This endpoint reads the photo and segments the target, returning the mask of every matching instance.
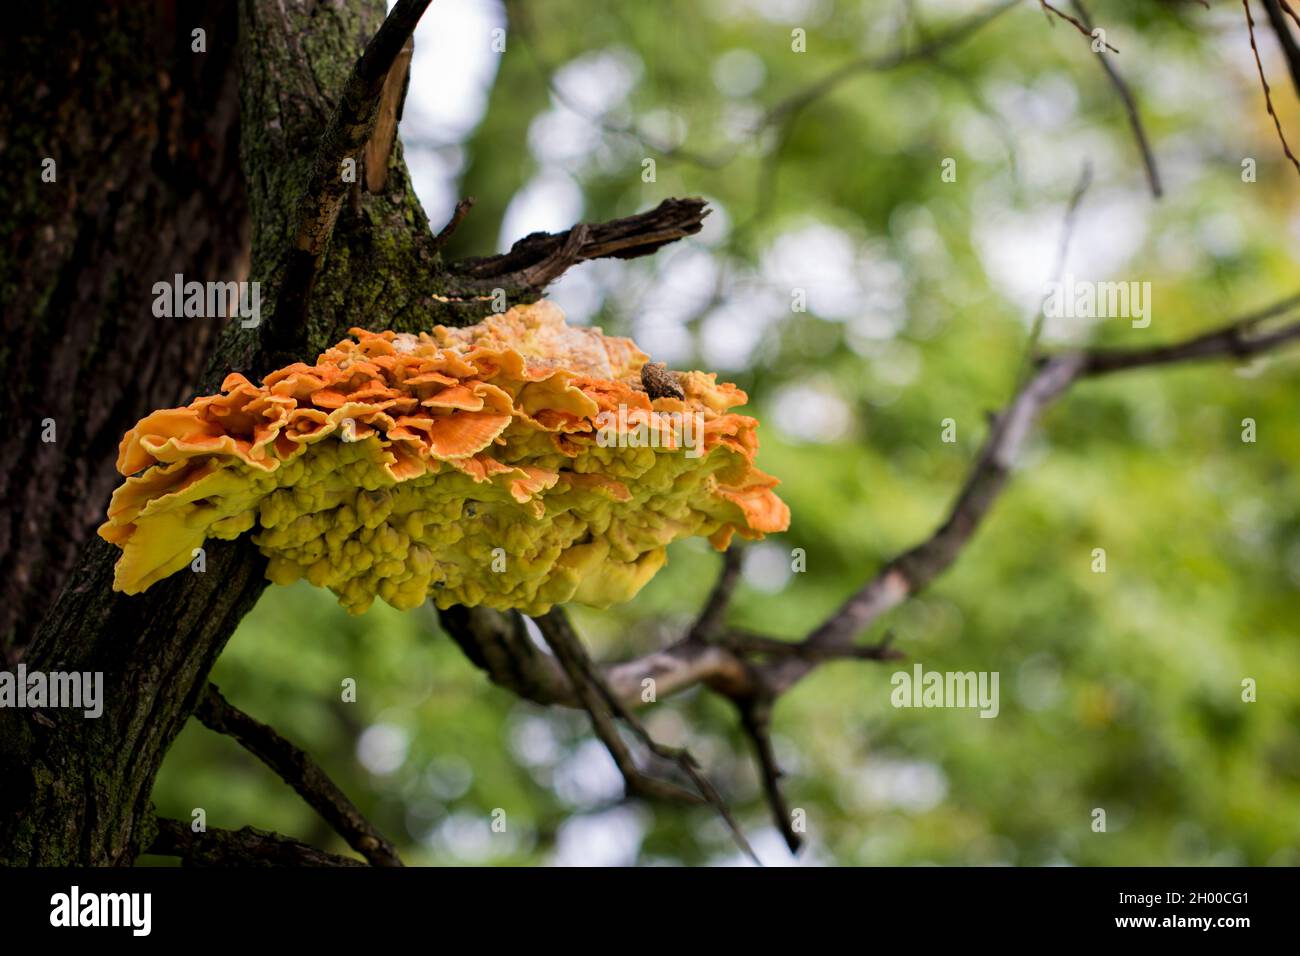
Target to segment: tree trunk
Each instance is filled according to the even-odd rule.
[[[122,432],[148,411],[189,399],[219,330],[210,320],[192,320],[162,329],[152,314],[152,283],[179,273],[209,281],[236,278],[247,269],[249,227],[239,159],[235,3],[222,0],[182,17],[174,4],[18,4],[9,13],[3,41],[4,89],[0,91],[0,153],[8,186],[0,211],[5,248],[0,264],[3,335],[0,375],[11,431],[0,449],[0,645],[11,659],[27,643],[97,523],[118,477],[112,464]],[[193,29],[204,29],[207,53],[192,53]]]
[[[150,39],[158,21],[135,5],[114,5],[83,28],[57,11],[19,29],[22,67],[40,78],[74,36],[74,59],[52,93],[37,79],[6,99],[32,112],[4,125],[15,141],[0,148],[29,191],[7,211],[13,237],[2,275],[6,302],[3,366],[12,412],[26,427],[23,443],[0,449],[6,502],[0,512],[0,565],[14,639],[4,648],[31,671],[103,674],[103,714],[90,720],[79,711],[0,708],[0,864],[129,865],[159,833],[148,801],[160,763],[206,687],[209,672],[238,623],[265,588],[265,560],[248,539],[207,543],[203,571],[181,572],[129,598],[110,589],[117,550],[91,533],[104,514],[118,441],[143,413],[216,388],[230,370],[258,377],[283,360],[310,360],[354,326],[410,331],[475,322],[505,293],[510,305],[534,300],[563,270],[587,258],[639,256],[699,230],[706,209],[700,200],[667,200],[654,210],[610,222],[526,237],[505,254],[443,265],[438,243],[412,190],[399,145],[378,134],[353,151],[354,138],[366,135],[373,82],[360,80],[359,56],[385,17],[383,0],[354,3],[243,0],[212,6],[204,53],[191,50],[199,24],[175,16],[162,48]],[[247,247],[247,280],[260,284],[262,324],[154,317],[152,286],[179,273],[198,281],[218,281],[236,272]],[[338,148],[364,162],[386,162],[387,176],[359,165],[321,260],[301,244],[304,210],[320,209],[318,185],[338,197],[333,171]],[[58,141],[59,180],[38,186],[42,143]],[[400,60],[381,78],[388,110],[401,86]],[[42,442],[40,420],[54,418],[58,441]],[[346,136],[330,121],[347,115]],[[173,825],[159,844],[176,844]],[[281,281],[289,290],[276,314]],[[236,139],[241,168],[230,165]],[[345,84],[353,96],[338,108]]]
[[[189,53],[190,23],[176,21],[165,59],[207,80],[220,95],[186,101],[147,58],[157,19],[148,5],[115,5],[82,29],[80,68],[102,78],[102,110],[87,100],[88,78],[61,76],[56,114],[82,139],[11,124],[10,167],[39,183],[39,159],[17,160],[18,140],[70,151],[60,164],[58,184],[29,185],[29,200],[9,213],[14,243],[6,269],[6,373],[25,424],[56,418],[59,441],[43,446],[35,423],[22,449],[5,450],[6,569],[6,606],[22,594],[24,627],[36,619],[61,577],[68,582],[23,656],[29,670],[103,672],[104,715],[86,720],[79,711],[0,710],[0,864],[129,865],[154,837],[149,795],[165,752],[187,719],[225,642],[264,588],[264,560],[248,540],[208,544],[205,573],[181,573],[132,598],[109,590],[116,549],[94,537],[76,549],[105,511],[117,441],[146,411],[189,397],[205,352],[212,356],[200,387],[211,390],[230,369],[259,370],[258,332],[235,321],[156,319],[149,288],[181,271],[203,281],[227,277],[246,241],[238,176],[214,169],[208,151],[220,146],[224,163],[235,139],[229,79],[210,75],[217,60],[238,65],[240,158],[252,217],[250,278],[262,282],[262,312],[268,316],[317,141],[342,81],[384,15],[383,2],[280,4],[246,0],[207,31],[207,53]],[[412,193],[398,148],[382,194],[356,194],[340,219],[309,313],[304,359],[341,337],[354,323],[376,328],[428,327],[440,309],[421,287],[437,260],[426,219]],[[27,70],[35,78],[62,64],[69,24],[48,13],[22,43]],[[45,103],[36,79],[18,101]],[[77,177],[84,165],[93,168],[94,190]],[[50,252],[50,223],[60,244]],[[14,257],[37,258],[39,269]]]

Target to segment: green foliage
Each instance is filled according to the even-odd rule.
[[[578,317],[636,337],[674,367],[717,367],[747,389],[763,422],[759,465],[782,478],[793,526],[752,550],[730,622],[787,639],[806,634],[886,558],[926,536],[942,518],[985,432],[985,416],[1010,396],[1040,289],[1050,280],[1065,207],[1085,159],[1095,168],[1067,265],[1081,279],[1151,281],[1154,321],[1143,330],[1122,319],[1046,326],[1043,345],[1145,346],[1195,333],[1295,291],[1295,177],[1280,156],[1236,12],[1183,4],[1090,3],[1138,97],[1168,192],[1153,202],[1121,106],[1083,37],[1026,2],[934,60],[853,76],[756,140],[728,132],[856,57],[904,49],[970,11],[970,4],[863,2],[609,4],[556,0],[513,20],[485,116],[468,141],[460,192],[480,198],[450,253],[489,252],[509,200],[544,168],[574,177],[589,221],[629,214],[671,195],[704,194],[717,208],[706,234],[642,262],[588,264],[558,284],[560,302],[580,291],[599,306]],[[907,662],[826,665],[779,702],[774,725],[790,805],[807,811],[810,861],[843,864],[1296,864],[1300,828],[1300,646],[1294,626],[1300,572],[1300,444],[1294,353],[1237,369],[1229,363],[1131,373],[1077,386],[1046,418],[1005,496],[950,573],[863,638],[892,633]],[[709,810],[617,805],[620,781],[579,713],[547,712],[488,685],[423,611],[346,617],[325,591],[271,588],[222,656],[215,678],[228,698],[309,750],[414,863],[708,862],[740,859]],[[235,744],[191,725],[168,758],[155,796],[161,812],[185,819],[202,805],[212,826],[267,826],[341,849],[308,808]],[[690,743],[769,862],[786,860],[728,705],[698,691],[647,708],[648,725],[668,743]],[[674,545],[668,566],[630,605],[604,612],[574,610],[580,631],[601,659],[631,656],[672,640],[701,605],[719,560],[704,545]],[[591,150],[559,163],[524,148],[558,102],[543,73],[607,53],[633,65],[636,82],[593,133]],[[894,709],[889,675],[917,663],[929,670],[999,672],[1002,711]],[[703,167],[610,130],[654,116],[653,131],[683,124],[691,153],[737,155],[720,168]],[[1281,61],[1267,60],[1284,123],[1298,116]],[[848,273],[817,270],[837,248],[847,249]],[[719,303],[686,267],[721,276]],[[790,549],[806,550],[807,572],[789,574]],[[791,312],[792,288],[807,288],[809,312]],[[792,28],[807,29],[807,53],[791,52]],[[340,681],[356,678],[357,702],[340,702]],[[1244,157],[1258,160],[1257,182],[1242,182]],[[1242,702],[1242,679],[1257,681],[1258,702]],[[493,809],[506,810],[506,835],[491,832]],[[1107,833],[1091,831],[1093,808],[1106,810]],[[946,157],[957,159],[957,183],[939,176]],[[645,157],[656,158],[657,182],[641,181]],[[939,440],[945,418],[957,422],[957,442]],[[748,94],[728,72],[761,77]],[[1241,440],[1245,418],[1257,422],[1257,442]],[[1106,572],[1094,572],[1094,548],[1105,548]]]

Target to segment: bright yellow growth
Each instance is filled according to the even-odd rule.
[[[232,539],[247,531],[269,560],[268,578],[284,585],[302,577],[334,591],[349,612],[363,613],[377,596],[403,610],[432,598],[439,607],[480,604],[538,614],[569,600],[603,607],[631,598],[664,563],[667,543],[700,534],[723,550],[735,532],[752,539],[788,527],[789,511],[771,490],[777,481],[753,467],[757,420],[728,411],[748,400],[742,391],[700,371],[677,375],[686,399],[647,397],[638,374],[648,358],[629,340],[566,325],[558,308],[542,301],[463,329],[435,328],[432,334],[369,333],[358,329],[310,366],[300,362],[269,375],[259,388],[237,373],[226,377],[221,394],[148,415],[122,439],[117,467],[128,479],[114,494],[101,535],[124,550],[116,568],[114,588],[133,594],[188,566],[206,538]],[[673,446],[665,424],[672,413],[703,417],[703,455]],[[665,436],[659,447],[625,447],[638,420]],[[598,420],[621,428],[619,441],[597,440]]]

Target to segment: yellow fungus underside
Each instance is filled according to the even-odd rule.
[[[538,614],[569,600],[603,607],[632,598],[663,564],[669,542],[702,534],[722,550],[736,533],[752,539],[787,527],[789,512],[771,489],[778,482],[754,467],[757,421],[729,410],[747,401],[744,392],[700,371],[678,375],[686,399],[647,397],[638,377],[646,356],[629,340],[566,325],[557,306],[542,302],[496,315],[475,326],[415,335],[357,330],[310,366],[301,362],[273,373],[258,387],[236,373],[225,379],[221,394],[153,413],[128,432],[121,443],[117,468],[129,478],[114,494],[101,536],[122,548],[113,586],[132,595],[189,566],[207,538],[232,539],[246,532],[269,559],[268,578],[283,585],[302,578],[333,591],[348,611],[361,614],[377,596],[401,610],[431,599],[440,607],[484,605]],[[702,454],[693,457],[670,440],[667,413],[703,417]],[[628,447],[637,422],[665,436],[657,447]],[[620,440],[601,446],[597,428],[618,421]]]

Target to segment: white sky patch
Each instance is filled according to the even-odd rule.
[[[391,724],[377,723],[367,728],[358,739],[356,747],[358,761],[370,772],[377,775],[388,775],[399,769],[406,760],[409,744],[409,735],[405,729]]]
[[[725,206],[714,197],[705,195],[704,198],[708,206],[708,212],[703,220],[701,230],[691,238],[691,242],[700,244],[710,247],[716,246],[725,240],[731,232],[731,218]]]
[[[762,86],[766,77],[766,70],[762,59],[750,49],[736,48],[723,53],[714,61],[711,71],[713,81],[718,90],[726,96],[734,98],[743,98],[752,95]]]
[[[826,854],[812,842],[806,842],[798,857],[791,855],[783,837],[775,827],[768,825],[755,829],[748,826],[745,831],[748,841],[764,867],[800,867],[829,865]],[[708,865],[723,867],[753,867],[753,861],[737,848],[731,853],[712,859]]]
[[[824,21],[831,10],[832,4],[827,0],[728,0],[724,8],[718,12],[729,19],[740,18],[747,14],[757,16],[775,23],[807,27]]]
[[[620,46],[579,56],[562,66],[555,75],[551,109],[534,118],[529,129],[528,140],[531,153],[542,166],[559,166],[575,174],[594,161],[599,165],[617,154],[622,137],[605,133],[600,124],[600,119],[613,111],[621,109],[643,73],[642,61],[632,52]]]
[[[1062,130],[1074,120],[1080,100],[1074,82],[1067,76],[1050,73],[1035,77],[1032,87],[1002,80],[994,80],[985,85],[984,91],[986,99],[1005,121],[1019,132],[1052,132]]]
[[[880,809],[894,808],[919,813],[929,811],[943,802],[948,792],[948,784],[946,776],[938,765],[925,761],[872,756],[869,763],[851,776],[845,776],[844,788],[851,804]]]
[[[658,150],[670,150],[679,147],[686,141],[689,131],[687,121],[681,114],[666,108],[660,108],[648,112],[641,117],[637,125],[638,131],[645,141],[653,144]]]
[[[790,563],[791,559],[787,550],[774,542],[765,541],[750,545],[745,550],[742,561],[742,575],[746,584],[766,593],[779,593],[787,584],[792,574]]]
[[[462,171],[463,153],[458,147],[418,147],[405,150],[405,158],[414,191],[430,218],[432,228],[439,229],[451,216],[458,198],[456,185]]]
[[[480,863],[511,854],[519,845],[518,833],[512,829],[507,815],[505,831],[493,831],[491,817],[465,812],[458,812],[446,818],[432,833],[429,842],[434,849],[446,852],[465,862]]]
[[[598,260],[568,271],[547,290],[547,298],[556,303],[564,313],[570,325],[589,325],[605,300],[606,288],[595,271],[603,262]]]
[[[708,251],[687,246],[681,246],[675,249],[659,252],[665,259],[643,297],[645,305],[637,325],[679,324],[687,320],[704,308],[709,302],[717,285],[719,266],[714,256]]]
[[[489,92],[500,62],[500,54],[492,52],[492,29],[507,27],[504,8],[498,0],[440,0],[426,11],[416,28],[410,85],[403,113],[402,128],[405,135],[442,142],[455,142],[463,139],[476,127],[485,112]]]
[[[749,101],[724,103],[719,122],[722,133],[731,143],[744,144],[741,153],[754,151],[759,144],[754,132],[761,127],[764,111],[757,103]]]
[[[450,217],[456,200],[456,183],[464,162],[459,150],[449,151],[444,147],[461,144],[485,116],[489,95],[501,58],[491,50],[492,29],[506,27],[504,8],[500,0],[439,0],[426,11],[416,28],[410,83],[399,128],[414,190],[436,229]]]
[[[557,834],[555,851],[551,863],[557,866],[582,866],[599,867],[630,866],[636,862],[647,828],[647,812],[640,806],[628,805],[613,808],[598,814],[571,818],[561,825]]]
[[[624,785],[622,777],[612,759],[602,743],[595,739],[587,739],[579,743],[572,754],[563,760],[555,769],[554,778],[555,791],[561,800],[574,807],[591,807],[617,799],[623,793]]]
[[[552,765],[561,758],[563,750],[552,722],[545,717],[534,714],[524,713],[513,721],[508,732],[508,743],[513,756],[526,766],[531,767]]]
[[[831,386],[825,384],[801,383],[782,386],[771,399],[773,423],[794,443],[828,443],[843,439],[849,433],[853,420],[852,410]]]
[[[498,246],[499,251],[506,252],[516,240],[536,231],[558,232],[569,229],[582,218],[584,202],[582,191],[570,176],[555,169],[546,169],[535,176],[513,196],[504,214]]]
[[[864,314],[873,314],[899,328],[904,320],[906,280],[903,268],[873,243],[860,242],[844,231],[825,224],[816,223],[780,234],[762,255],[761,273],[789,296],[794,289],[804,289],[809,312],[820,317],[839,320],[851,319]]]
[[[699,350],[706,367],[720,371],[745,369],[752,364],[754,354],[762,341],[767,330],[779,317],[781,308],[788,308],[788,303],[783,303],[779,296],[764,288],[741,287],[734,290],[721,305],[710,312],[700,324]]]
[[[560,67],[554,78],[554,86],[565,102],[588,116],[600,116],[623,104],[641,78],[644,69],[640,58],[632,51],[623,47],[612,47],[577,57]]]
[[[474,776],[472,766],[463,758],[454,754],[437,757],[427,765],[424,776],[424,781],[430,793],[441,800],[448,801],[457,799],[465,795],[472,784]]]
[[[1064,202],[1038,205],[1024,211],[1007,207],[1001,196],[981,192],[976,194],[973,236],[976,250],[991,281],[1029,318],[1038,313],[1055,271],[1065,212]],[[1142,281],[1151,278],[1124,272],[1147,237],[1151,204],[1146,197],[1131,191],[1114,190],[1103,193],[1093,189],[1085,198],[1077,213],[1064,272],[1077,282]],[[1067,341],[1081,333],[1091,319],[1048,319],[1043,328],[1044,341]]]
[[[687,365],[694,354],[694,341],[689,331],[681,325],[662,324],[660,325],[648,325],[635,331],[635,338],[640,348],[657,361],[662,361],[671,367]]]
[[[534,118],[530,124],[527,137],[530,152],[543,165],[561,166],[570,171],[578,171],[588,158],[600,147],[603,137],[601,128],[587,116],[560,103]]]

